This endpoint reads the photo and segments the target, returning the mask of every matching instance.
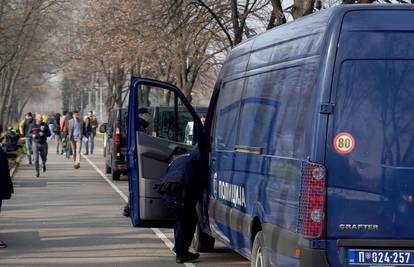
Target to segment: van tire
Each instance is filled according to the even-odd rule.
[[[105,165],[105,170],[106,174],[110,174],[111,172],[111,167],[106,164]]]
[[[198,223],[197,223],[191,247],[197,252],[210,252],[214,250],[215,240],[214,238],[207,234],[201,231],[201,228]]]
[[[112,180],[116,181],[120,180],[120,178],[121,174],[119,170],[112,170]]]
[[[252,252],[251,263],[251,267],[265,267],[269,266],[269,261],[268,256],[265,249],[264,248],[264,236],[262,231],[259,231],[256,235],[253,243]]]

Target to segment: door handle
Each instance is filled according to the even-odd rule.
[[[247,153],[261,155],[263,151],[263,148],[261,147],[252,147],[248,146],[236,145],[234,151],[236,152],[243,153]]]

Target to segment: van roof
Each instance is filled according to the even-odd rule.
[[[345,13],[356,10],[414,10],[413,5],[407,4],[355,4],[351,5],[340,5],[321,11],[315,13],[285,24],[274,28],[244,41],[231,50],[224,65],[232,65],[232,68],[224,68],[224,76],[228,76],[243,71],[247,70],[249,56],[252,52],[274,46],[292,40],[303,38],[307,36],[318,35],[324,35],[329,29],[328,25],[338,20],[342,20]],[[236,61],[235,64],[228,64],[232,61]],[[235,69],[234,65],[238,65]]]

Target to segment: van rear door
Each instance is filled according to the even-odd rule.
[[[413,10],[382,9],[353,11],[347,13],[343,21],[333,83],[333,92],[331,101],[335,104],[334,114],[329,119],[326,154],[327,182],[327,205],[326,210],[328,258],[332,266],[385,266],[414,266],[414,228],[411,224],[414,220],[414,14]]]

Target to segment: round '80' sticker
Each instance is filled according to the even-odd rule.
[[[333,142],[333,145],[336,151],[337,152],[341,154],[347,154],[351,153],[354,149],[356,144],[355,141],[354,137],[350,134],[345,132],[341,132],[336,135]]]

